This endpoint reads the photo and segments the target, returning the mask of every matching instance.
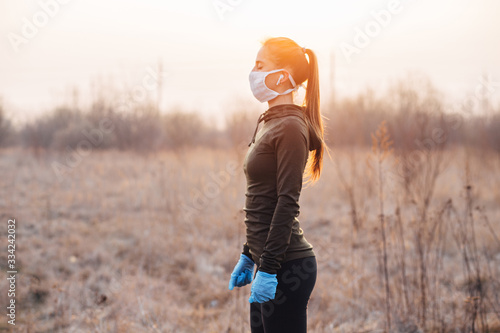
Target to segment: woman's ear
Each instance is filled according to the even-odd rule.
[[[277,86],[282,83],[287,81],[289,76],[289,73],[286,71],[283,72],[285,73],[281,73],[278,80],[276,84]]]
[[[283,73],[282,75],[281,73],[280,76],[276,84],[277,85],[278,85],[282,82],[281,81],[284,77]]]

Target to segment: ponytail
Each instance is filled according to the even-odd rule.
[[[296,84],[300,85],[307,80],[307,86],[304,104],[306,119],[310,124],[320,142],[319,147],[312,151],[307,163],[305,174],[309,181],[313,182],[319,179],[322,169],[323,151],[326,147],[324,140],[324,129],[320,111],[320,100],[319,81],[318,64],[316,55],[312,50],[300,47],[297,43],[288,38],[281,37],[267,39],[263,42],[263,46],[269,49],[276,64],[280,66],[289,67],[295,80]]]
[[[312,151],[312,156],[308,161],[308,165],[306,170],[306,174],[312,182],[316,181],[320,176],[322,168],[323,152],[325,144],[323,139],[324,135],[324,128],[320,110],[319,70],[318,69],[317,57],[313,51],[309,49],[304,49],[309,59],[309,75],[307,81],[307,86],[304,104],[305,108],[305,113],[313,128],[317,137],[320,138],[321,145]]]

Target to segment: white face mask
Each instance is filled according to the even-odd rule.
[[[250,72],[249,79],[252,92],[256,99],[262,102],[266,102],[275,98],[281,95],[285,95],[293,91],[298,89],[298,88],[290,73],[289,75],[289,79],[292,84],[293,88],[286,90],[285,92],[279,93],[273,90],[266,86],[265,81],[266,77],[270,74],[275,73],[281,71],[286,71],[283,69],[279,69],[266,72],[254,71]],[[277,81],[276,86],[279,85],[281,78]]]

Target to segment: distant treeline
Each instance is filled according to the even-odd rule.
[[[221,130],[209,124],[196,112],[171,111],[160,114],[153,103],[144,103],[122,113],[108,101],[99,98],[85,111],[69,107],[59,107],[15,130],[5,115],[5,111],[0,104],[0,147],[21,146],[38,152],[42,150],[91,149],[108,149],[133,150],[145,153],[164,149],[177,150],[200,146],[222,148],[242,147],[250,140],[259,113],[244,107],[227,112],[225,129]],[[441,149],[451,145],[468,145],[480,149],[490,149],[500,152],[500,107],[492,107],[487,95],[477,94],[466,96],[458,103],[447,105],[437,90],[427,81],[408,80],[399,82],[382,95],[377,96],[373,91],[368,90],[354,98],[345,98],[322,106],[325,122],[327,144],[332,147],[359,146],[371,146],[371,135],[382,121],[386,121],[396,151],[406,152],[418,149]]]

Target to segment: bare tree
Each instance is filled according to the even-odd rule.
[[[12,126],[10,120],[6,117],[4,109],[2,104],[0,102],[0,148],[9,144],[9,140],[11,136],[13,131]]]

